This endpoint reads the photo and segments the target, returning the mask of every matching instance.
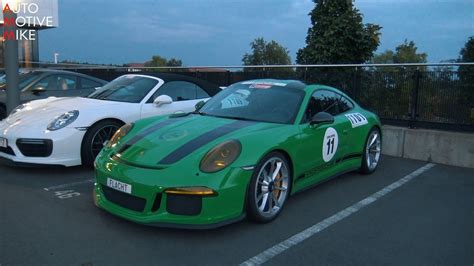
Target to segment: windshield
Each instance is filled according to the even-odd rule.
[[[225,89],[209,100],[200,110],[201,114],[228,118],[286,124],[293,123],[298,111],[304,96],[304,91],[300,89],[286,87],[287,83],[257,82],[243,82],[231,86]]]
[[[158,84],[158,80],[146,77],[138,76],[126,75],[120,77],[105,85],[101,88],[88,96],[88,98],[103,100],[123,102],[137,103],[141,102],[146,95]]]
[[[43,74],[40,72],[30,72],[21,74],[19,74],[19,86],[20,90],[22,90],[40,75]],[[1,87],[5,87],[6,85],[6,78],[4,75],[2,79],[1,77],[0,80],[0,85]]]

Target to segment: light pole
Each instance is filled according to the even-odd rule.
[[[6,91],[7,99],[6,104],[7,110],[7,114],[11,112],[14,108],[20,104],[19,77],[18,44],[16,37],[16,33],[17,27],[15,22],[17,17],[17,14],[10,10],[6,10],[5,6],[1,8],[3,8],[4,26],[4,32],[8,32],[10,34],[4,34],[5,49],[4,53],[4,57],[6,80]],[[15,9],[17,5],[16,1],[6,1],[6,5],[8,2],[10,9]]]

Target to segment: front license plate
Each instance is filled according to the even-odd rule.
[[[0,147],[5,148],[9,147],[8,146],[8,140],[6,138],[0,137]]]
[[[121,191],[126,193],[131,194],[132,188],[133,187],[129,184],[124,183],[110,178],[107,178],[107,186],[116,190]]]

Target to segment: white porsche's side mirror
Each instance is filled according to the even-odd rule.
[[[171,104],[173,101],[171,97],[167,95],[160,95],[154,100],[153,104],[158,107],[165,104]]]

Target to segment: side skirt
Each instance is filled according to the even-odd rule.
[[[335,178],[345,174],[348,173],[355,171],[359,169],[359,167],[351,167],[351,168],[328,177],[305,187],[298,189],[300,190],[293,191],[291,195],[294,195],[305,191],[315,187],[321,184],[329,181]]]

